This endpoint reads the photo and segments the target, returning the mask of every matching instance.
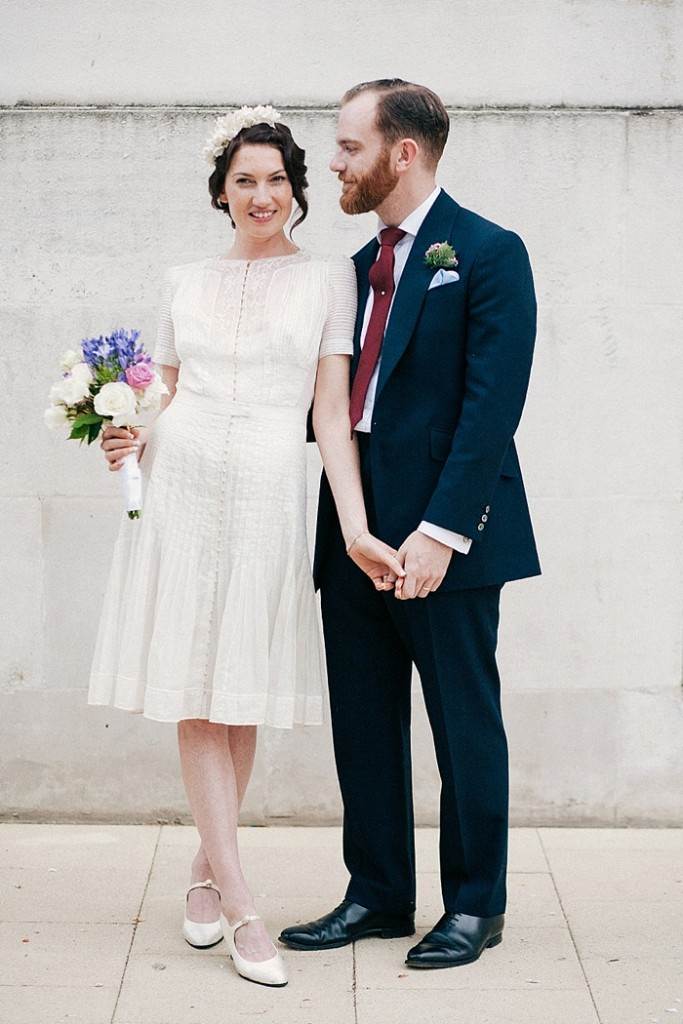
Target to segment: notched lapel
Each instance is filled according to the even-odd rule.
[[[395,295],[383,342],[377,392],[378,398],[386,381],[396,367],[408,344],[415,328],[435,268],[425,265],[425,252],[431,243],[448,237],[460,208],[456,202],[442,190],[425,218],[415,239]]]
[[[393,303],[383,342],[377,392],[378,396],[384,383],[399,361],[412,335],[433,274],[433,269],[426,266],[416,251],[418,247],[419,237],[418,233],[400,279]]]

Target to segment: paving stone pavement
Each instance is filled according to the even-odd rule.
[[[516,828],[511,833],[505,941],[468,967],[432,972],[411,971],[403,966],[404,953],[414,940],[365,940],[346,948],[323,953],[285,952],[291,981],[285,989],[266,989],[238,978],[222,943],[208,951],[194,951],[181,939],[180,928],[189,862],[198,842],[195,829],[182,826],[121,826],[2,823],[0,829],[0,1024],[224,1024],[261,1019],[273,1024],[647,1024],[683,1024],[683,829]],[[342,897],[345,883],[339,828],[242,828],[240,842],[244,867],[272,935],[286,925],[324,913]],[[418,935],[423,934],[441,914],[436,830],[418,830]]]

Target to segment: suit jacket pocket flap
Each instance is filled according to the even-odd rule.
[[[433,458],[438,460],[445,461],[450,453],[453,438],[453,434],[445,430],[437,428],[431,428],[430,433],[430,453]]]

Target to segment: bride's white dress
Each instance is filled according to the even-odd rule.
[[[89,682],[88,703],[116,706],[163,722],[199,717],[227,724],[269,724],[281,727],[320,723],[326,670],[306,537],[306,419],[313,395],[318,359],[334,353],[351,354],[356,305],[356,281],[352,262],[347,257],[319,257],[303,251],[249,262],[217,256],[168,270],[154,362],[180,367],[176,394],[152,425],[140,465],[143,478],[143,515],[136,521],[123,513],[106,589]]]

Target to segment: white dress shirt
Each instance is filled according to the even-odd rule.
[[[397,226],[407,233],[394,246],[394,291],[387,319],[388,323],[400,278],[407,261],[416,236],[425,218],[441,191],[440,186],[436,186],[432,193]],[[422,521],[419,525],[418,530],[463,554],[468,552],[472,543],[471,539],[437,525]],[[356,430],[370,433],[381,360],[381,351],[378,361],[368,386],[362,418],[356,426]],[[361,348],[363,347],[374,300],[374,291],[370,287],[365,309],[360,341]],[[377,236],[380,241],[380,232],[387,226],[378,218]]]

